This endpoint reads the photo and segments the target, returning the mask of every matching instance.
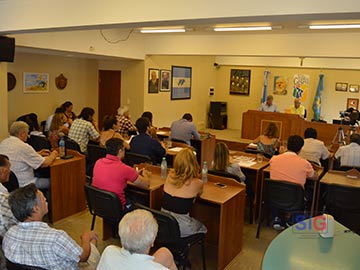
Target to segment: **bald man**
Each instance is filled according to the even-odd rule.
[[[299,98],[295,98],[297,99],[294,99],[294,105],[290,107],[290,112],[293,114],[297,114],[304,118],[305,112],[305,108],[302,104],[301,106],[301,100]]]

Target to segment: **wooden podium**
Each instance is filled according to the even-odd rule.
[[[279,136],[281,140],[286,140],[289,136],[294,135],[299,135],[302,137],[304,136],[304,132],[307,128],[311,127],[317,130],[319,140],[323,141],[326,145],[330,145],[335,136],[336,136],[337,132],[341,126],[336,124],[330,124],[319,122],[311,122],[304,119],[298,115],[294,114],[281,113],[275,112],[266,112],[251,110],[247,110],[249,111],[243,113],[242,122],[242,138],[249,139],[253,139],[257,138],[261,134],[262,134],[269,122],[274,122],[278,126],[280,131]],[[349,126],[343,126],[346,135]]]

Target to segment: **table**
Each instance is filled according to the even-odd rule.
[[[84,210],[86,209],[84,188],[85,182],[85,156],[73,150],[67,150],[67,154],[75,155],[70,159],[57,159],[50,165],[51,191],[51,206],[52,210],[50,213],[50,220],[54,222]]]
[[[360,179],[355,179],[347,177],[345,171],[339,171],[331,170],[327,172],[320,181],[321,184],[335,184],[344,186],[360,188]]]
[[[360,236],[354,233],[348,231],[346,227],[335,221],[335,229],[334,238],[321,238],[318,233],[306,234],[300,233],[296,230],[295,225],[285,230],[276,237],[270,244],[265,253],[262,264],[262,270],[268,270],[318,270],[322,269],[327,270],[350,270],[359,269],[360,263],[359,248],[360,250]]]

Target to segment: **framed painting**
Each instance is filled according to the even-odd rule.
[[[186,99],[190,99],[191,97],[191,89],[192,71],[192,67],[172,66],[171,75],[172,75],[171,84],[172,82],[171,95],[171,100]]]
[[[338,91],[345,91],[343,92],[347,91],[348,85],[348,83],[337,82],[335,86],[335,90]]]
[[[347,101],[347,109],[351,108],[355,108],[354,109],[358,110],[359,104],[359,99],[353,98],[348,98]]]
[[[243,95],[249,95],[250,89],[250,80],[251,70],[243,70],[231,69],[230,76],[230,94]]]
[[[159,89],[159,70],[157,69],[149,68],[148,73],[148,93],[158,93]]]
[[[170,91],[170,89],[171,83],[170,85],[171,71],[169,70],[161,70],[160,73],[160,91],[165,91],[163,92]]]
[[[36,73],[24,72],[23,83],[23,92],[26,93],[48,93],[49,91],[49,74],[47,73]]]

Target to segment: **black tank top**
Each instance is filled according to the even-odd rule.
[[[166,210],[176,213],[181,214],[187,214],[189,213],[195,198],[184,198],[173,196],[165,192],[164,193],[162,207]]]

